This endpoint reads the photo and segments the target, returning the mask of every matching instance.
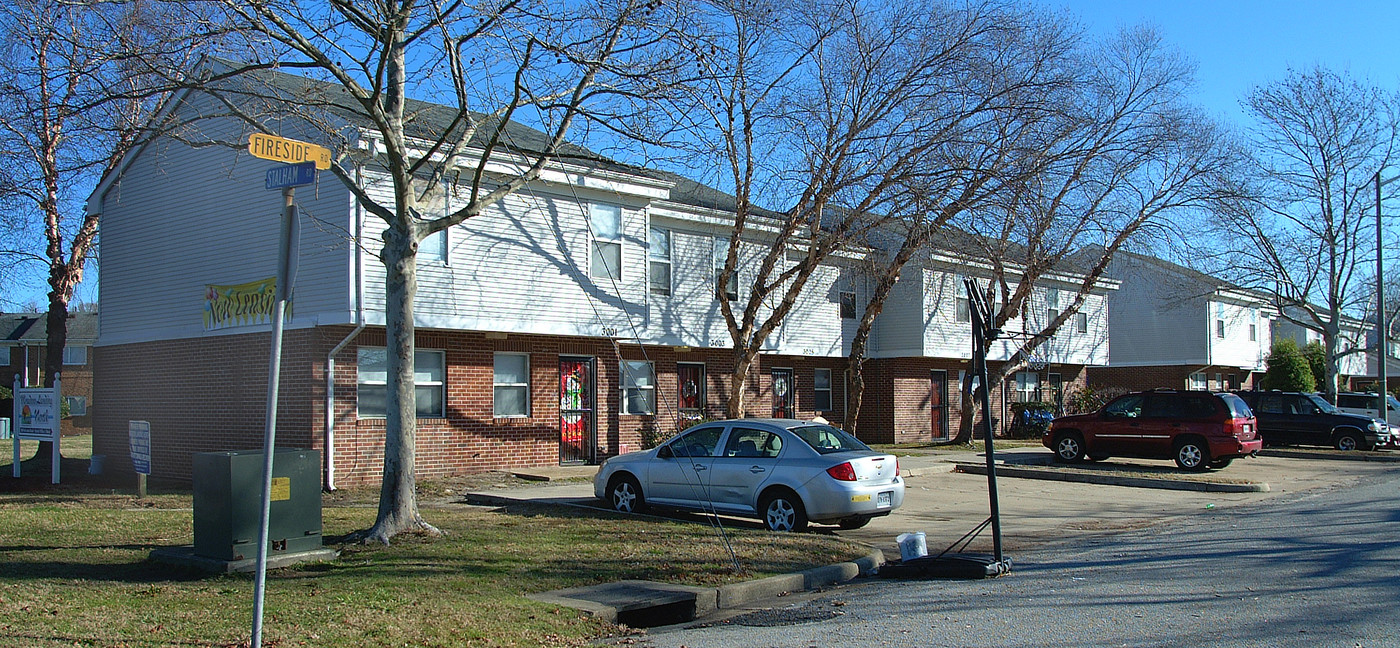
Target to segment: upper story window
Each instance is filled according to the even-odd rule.
[[[1217,319],[1216,322],[1215,333],[1215,337],[1219,339],[1224,339],[1226,336],[1226,322],[1222,319]]]
[[[1249,341],[1257,341],[1257,324],[1249,324]]]
[[[1084,334],[1088,332],[1087,313],[1080,312],[1075,314],[1075,327],[1077,333]]]
[[[84,346],[66,346],[63,350],[63,365],[87,365],[87,355],[88,347]]]
[[[839,294],[839,301],[840,317],[843,319],[856,319],[856,293],[852,291],[841,291]]]
[[[524,353],[502,353],[494,353],[493,384],[493,417],[525,417],[529,415],[529,355]]]
[[[387,411],[387,353],[384,347],[359,347],[357,354],[358,380],[357,413],[362,418],[384,418]],[[443,351],[425,350],[415,350],[414,361],[415,402],[417,416],[438,419],[444,416],[445,392],[445,355]]]
[[[590,226],[593,239],[590,273],[591,277],[619,280],[622,260],[621,247],[621,207],[616,205],[598,204],[590,204],[589,211]]]
[[[672,276],[671,231],[654,227],[650,229],[648,250],[649,262],[649,281],[651,294],[663,296],[668,296],[672,294]]]
[[[716,237],[713,243],[713,261],[716,292],[716,299],[720,297],[719,287],[723,278],[725,266],[730,248],[730,242],[728,238]],[[738,296],[739,270],[736,263],[735,271],[724,286],[724,296],[731,300],[736,300]]]
[[[444,229],[427,236],[420,243],[417,256],[417,260],[421,262],[440,263],[446,264],[448,257],[448,229]]]
[[[958,297],[955,299],[956,307],[956,322],[971,322],[970,311],[970,303],[968,297]]]

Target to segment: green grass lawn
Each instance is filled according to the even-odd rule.
[[[445,532],[445,537],[402,536],[391,546],[343,546],[338,561],[279,569],[269,573],[263,640],[273,646],[494,646],[580,645],[627,630],[567,610],[531,601],[524,594],[629,578],[700,585],[718,584],[803,569],[862,556],[867,550],[823,534],[773,534],[750,528],[727,529],[744,573],[734,573],[724,543],[708,525],[637,518],[565,507],[525,506],[491,509],[453,503],[424,509],[425,518]],[[129,493],[94,489],[0,495],[0,646],[246,646],[250,632],[253,585],[251,575],[208,575],[147,561],[150,550],[193,543],[189,493],[167,493],[139,500]],[[353,499],[324,509],[324,531],[329,539],[372,523],[375,509]]]

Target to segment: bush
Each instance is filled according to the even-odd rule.
[[[1113,387],[1105,387],[1095,388],[1087,386],[1069,392],[1065,400],[1065,414],[1079,414],[1096,412],[1111,400],[1129,392],[1125,389]]]
[[[1274,343],[1272,350],[1266,361],[1267,368],[1261,384],[1262,388],[1268,390],[1311,392],[1315,390],[1316,386],[1312,370],[1306,357],[1294,340],[1285,338]]]

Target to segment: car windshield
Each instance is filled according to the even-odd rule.
[[[1338,410],[1324,399],[1314,394],[1306,394],[1305,397],[1318,407],[1323,413],[1334,414],[1338,413]]]
[[[812,424],[790,428],[791,432],[809,445],[820,454],[827,454],[846,451],[869,451],[870,448],[849,434],[837,428],[828,425]]]
[[[1237,395],[1228,393],[1217,394],[1227,405],[1230,411],[1232,418],[1252,418],[1255,416],[1245,401]]]

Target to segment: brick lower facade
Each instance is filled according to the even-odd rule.
[[[1095,367],[1088,369],[1089,387],[1129,391],[1141,391],[1159,388],[1188,389],[1190,374],[1203,372],[1206,376],[1206,389],[1224,391],[1235,389],[1252,390],[1262,373],[1236,367],[1188,365],[1164,365],[1158,366],[1124,367]],[[1238,382],[1232,384],[1231,377]]]
[[[504,468],[553,465],[574,457],[590,463],[620,452],[641,449],[690,425],[693,417],[681,417],[678,363],[704,366],[704,406],[701,417],[723,418],[734,361],[729,349],[695,349],[619,344],[603,339],[511,334],[502,339],[489,338],[482,332],[417,331],[417,349],[442,351],[446,363],[444,416],[417,419],[416,475],[427,478]],[[107,455],[107,470],[130,472],[126,430],[131,419],[151,423],[154,477],[190,481],[193,453],[262,448],[270,335],[263,333],[102,347],[94,349],[100,366],[94,388],[108,406],[95,417],[94,454]],[[384,347],[384,329],[365,329],[335,357],[333,452],[326,453],[326,354],[354,329],[347,327],[289,330],[284,338],[277,438],[278,447],[317,449],[333,457],[336,486],[376,483],[382,471],[385,420],[358,416],[358,347]],[[815,369],[830,370],[832,408],[821,413],[838,425],[844,418],[843,358],[761,356],[745,395],[745,416],[773,416],[773,371],[790,372],[795,393],[790,403],[792,417],[808,419],[816,415]],[[561,456],[560,358],[592,359],[595,420],[582,457]],[[493,415],[495,352],[525,353],[529,359],[529,408],[526,417],[498,418]],[[652,361],[655,370],[654,415],[621,414],[621,361]]]

